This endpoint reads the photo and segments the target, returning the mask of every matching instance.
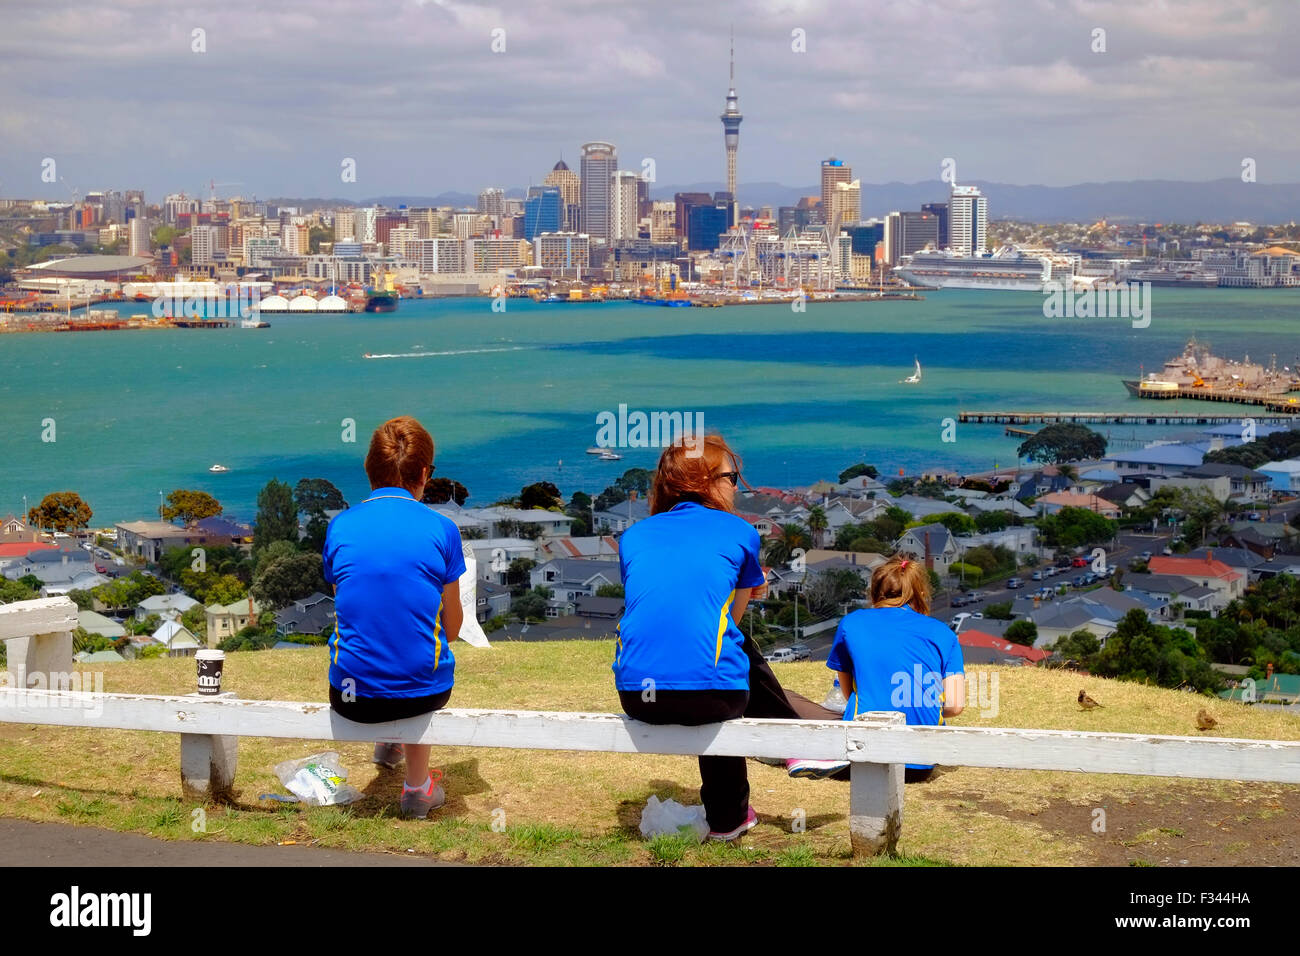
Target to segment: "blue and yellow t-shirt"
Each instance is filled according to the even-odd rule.
[[[752,525],[732,514],[688,501],[630,526],[620,539],[620,565],[625,595],[625,612],[620,626],[613,667],[617,690],[644,690],[648,679],[660,690],[748,690],[749,661],[743,649],[744,638],[730,616],[736,589],[759,587],[766,582],[759,558],[760,537]]]
[[[898,711],[905,714],[907,725],[942,725],[943,679],[965,673],[958,635],[938,620],[920,614],[908,606],[861,609],[842,618],[827,659],[827,668],[852,674],[855,691],[848,696],[843,720],[853,720],[858,714],[870,711]],[[929,769],[928,765],[907,764],[915,769]]]
[[[324,580],[336,586],[336,629],[328,644],[330,653],[329,684],[343,692],[353,689],[343,683],[351,678],[358,698],[397,698],[431,696],[453,687],[455,662],[442,623],[443,588],[466,571],[459,532],[453,522],[412,497],[404,488],[385,487],[373,490],[368,498],[339,514],[330,522],[323,551]]]

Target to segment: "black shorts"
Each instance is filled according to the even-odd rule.
[[[451,694],[451,689],[430,696],[391,698],[355,698],[349,701],[344,699],[343,693],[331,685],[329,694],[331,708],[343,718],[356,722],[369,724],[386,722],[435,712],[446,706]]]

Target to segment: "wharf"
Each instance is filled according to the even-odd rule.
[[[1195,425],[1223,424],[1239,422],[1243,416],[1238,414],[1195,412],[1154,412],[1060,411],[988,411],[973,410],[958,412],[959,423],[1019,425],[1072,423],[1076,424]],[[1288,405],[1284,402],[1276,409],[1284,414],[1261,414],[1250,416],[1258,422],[1292,423],[1300,413],[1300,404]],[[1023,431],[1014,434],[1029,434]]]

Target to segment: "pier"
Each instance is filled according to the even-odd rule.
[[[1193,412],[1118,412],[1096,411],[977,411],[958,411],[959,423],[1016,425],[1033,424],[1121,424],[1144,425],[1209,425],[1241,422],[1241,414]],[[1300,404],[1288,405],[1284,399],[1277,409],[1284,414],[1260,414],[1251,416],[1256,422],[1293,423],[1300,414]],[[1030,432],[1018,431],[1009,428],[1006,433],[1029,437]]]

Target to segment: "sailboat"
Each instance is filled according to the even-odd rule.
[[[915,365],[915,370],[913,374],[900,381],[900,384],[917,384],[921,382],[921,374],[922,376],[921,366],[918,358],[914,357]]]

